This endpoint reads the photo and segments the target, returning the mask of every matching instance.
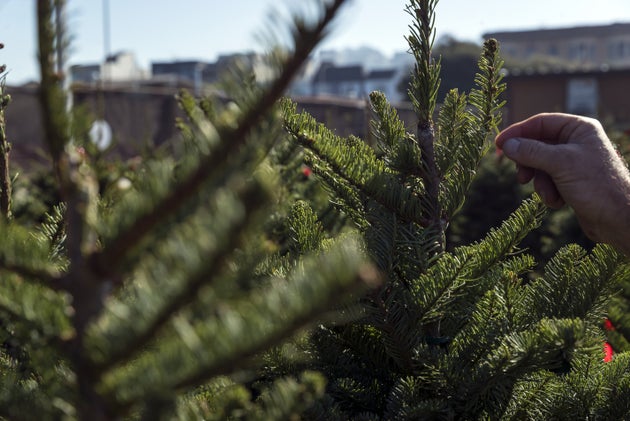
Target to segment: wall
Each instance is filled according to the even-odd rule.
[[[77,107],[84,107],[94,118],[103,116],[111,126],[116,144],[115,154],[125,157],[131,157],[149,145],[159,145],[176,135],[175,118],[182,115],[175,100],[175,89],[155,88],[145,88],[141,91],[121,89],[112,89],[102,92],[92,88],[76,88],[74,102]],[[6,111],[7,133],[8,140],[12,143],[12,160],[19,163],[25,163],[31,160],[41,160],[45,154],[44,133],[42,125],[37,86],[29,87],[8,87],[7,91],[12,95],[12,101]]]
[[[507,86],[506,94],[507,100],[507,109],[504,113],[504,121],[509,124],[523,119],[535,114],[542,112],[564,112],[566,91],[564,80],[556,75],[540,75],[535,77],[510,77],[505,79]]]
[[[630,23],[617,23],[609,25],[543,29],[539,30],[499,32],[483,34],[483,38],[496,38],[501,44],[503,57],[524,61],[535,58],[545,56],[563,60],[567,64],[586,66],[593,69],[605,64],[610,68],[621,68],[630,64]]]
[[[111,125],[117,152],[123,156],[131,156],[138,153],[144,146],[159,145],[170,139],[178,133],[175,127],[175,118],[182,115],[179,109],[175,96],[176,91],[169,88],[149,88],[145,87],[140,90],[110,89],[102,92],[89,88],[79,88],[74,91],[75,105],[86,107],[92,115],[98,118],[102,115],[107,122]]]
[[[18,162],[25,162],[42,156],[43,152],[43,132],[39,101],[38,96],[38,90],[36,86],[13,87],[8,86],[7,91],[13,99],[5,111],[6,129],[7,140],[12,143],[11,159]]]
[[[153,88],[145,86],[134,89],[128,88],[109,88],[103,92],[91,87],[75,87],[75,105],[84,107],[95,117],[103,115],[112,128],[113,136],[116,143],[115,154],[125,157],[132,157],[148,146],[161,144],[178,135],[175,125],[175,118],[184,116],[176,102],[177,87],[165,87]],[[36,86],[29,87],[9,88],[13,100],[6,113],[8,139],[13,143],[12,160],[23,163],[31,159],[43,156],[44,138]],[[355,135],[369,140],[369,122],[371,111],[364,100],[352,100],[348,99],[300,97],[296,99],[299,109],[307,111],[341,136]],[[413,131],[415,116],[410,106],[400,106],[399,111],[401,117]]]
[[[83,87],[75,89],[75,103],[86,106],[95,116],[99,114],[99,105],[103,98],[105,118],[112,127],[117,144],[116,153],[126,157],[133,156],[148,145],[159,145],[178,134],[174,124],[176,117],[182,116],[175,99],[178,87],[155,87],[141,86],[134,89],[121,87],[109,89],[102,93],[94,88]],[[630,69],[605,72],[583,72],[550,74],[510,75],[505,79],[508,87],[506,93],[507,107],[504,111],[504,124],[509,124],[541,112],[569,112],[567,105],[568,86],[571,80],[591,78],[597,81],[597,117],[604,121],[606,127],[614,126],[622,130],[630,130],[630,95],[626,94],[630,81]],[[43,137],[36,86],[7,87],[13,99],[6,112],[8,138],[13,143],[12,158],[22,162],[42,155]],[[365,101],[360,99],[297,97],[297,101],[300,109],[306,110],[341,136],[353,134],[369,141],[369,122],[371,112]],[[409,104],[400,104],[398,110],[402,120],[406,122],[409,131],[414,132],[415,116]]]
[[[506,94],[507,104],[506,123],[512,123],[542,112],[573,112],[577,111],[569,109],[567,103],[570,83],[577,80],[595,80],[597,87],[595,100],[597,112],[594,116],[602,120],[608,125],[613,125],[624,130],[630,129],[630,95],[626,94],[630,84],[630,69],[626,70],[616,70],[592,72],[570,72],[549,74],[511,75],[506,78],[507,88]]]

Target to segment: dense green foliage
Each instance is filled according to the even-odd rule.
[[[536,196],[521,201],[513,183],[502,183],[503,193],[492,190],[499,185],[490,169],[484,191],[478,183],[464,214],[459,214],[500,119],[501,67],[496,41],[488,40],[479,59],[475,87],[468,95],[454,90],[438,99],[441,62],[432,57],[434,0],[410,0],[408,10],[413,22],[408,42],[417,61],[408,91],[418,117],[417,127],[406,128],[380,92],[369,96],[374,110],[373,134],[379,144],[375,151],[356,137],[341,138],[287,102],[284,107],[287,128],[302,149],[305,159],[328,190],[339,212],[349,218],[365,240],[367,252],[387,281],[356,302],[356,319],[323,325],[295,344],[304,351],[302,363],[294,366],[315,369],[324,373],[329,381],[325,396],[308,413],[309,419],[569,419],[624,419],[630,416],[630,355],[619,353],[611,363],[603,363],[604,320],[609,299],[629,274],[622,255],[602,244],[588,251],[577,245],[566,245],[557,250],[526,250],[525,237],[545,220],[545,208]],[[316,223],[310,228],[301,224],[300,244],[314,244],[323,237]],[[286,356],[274,354],[273,367],[284,365]],[[535,260],[554,253],[546,263]],[[437,102],[442,102],[434,122]],[[290,372],[291,365],[277,372]],[[505,211],[505,217],[491,217]]]
[[[234,83],[230,105],[181,95],[180,102],[189,119],[180,123],[182,134],[174,155],[147,156],[133,167],[101,161],[78,134],[85,124],[66,111],[65,98],[54,64],[60,22],[54,19],[54,7],[63,7],[63,1],[37,1],[42,110],[52,168],[39,178],[46,197],[33,198],[40,206],[22,206],[19,219],[4,211],[0,227],[4,239],[0,245],[0,385],[0,417],[13,420],[80,419],[225,419],[231,417],[256,420],[283,419],[299,413],[323,393],[325,381],[321,374],[310,371],[279,378],[254,394],[241,380],[253,377],[259,353],[317,320],[351,292],[376,284],[375,272],[362,254],[356,235],[329,242],[327,246],[274,265],[269,256],[278,247],[269,229],[269,215],[280,214],[286,207],[279,191],[278,176],[266,155],[283,134],[276,103],[289,81],[324,35],[342,1],[333,1],[319,7],[316,17],[296,17],[292,25],[293,49],[274,58],[278,76],[267,86]]]
[[[344,0],[320,1],[315,17],[296,15],[288,25],[293,47],[269,55],[277,76],[265,86],[237,71],[222,84],[229,102],[181,93],[178,100],[188,119],[177,123],[182,135],[164,152],[133,163],[106,163],[81,140],[87,126],[65,110],[64,94],[54,69],[56,23],[53,11],[63,0],[37,0],[42,107],[52,168],[42,175],[40,205],[28,207],[25,198],[14,216],[7,207],[0,218],[0,343],[0,418],[13,420],[28,419],[386,420],[439,419],[622,419],[630,417],[630,354],[618,352],[611,363],[602,362],[603,323],[609,299],[630,277],[622,255],[602,244],[587,250],[574,244],[544,250],[527,235],[546,221],[544,205],[534,196],[524,198],[512,188],[490,203],[495,187],[474,179],[480,167],[494,183],[494,162],[484,159],[501,118],[502,66],[496,41],[485,42],[471,92],[440,91],[441,62],[432,57],[435,0],[410,0],[407,10],[413,23],[407,40],[416,61],[408,92],[418,117],[418,126],[407,128],[382,93],[370,94],[376,149],[357,137],[342,138],[280,96],[323,36]],[[609,316],[616,324],[628,314],[621,300]]]

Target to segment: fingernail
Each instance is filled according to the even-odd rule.
[[[516,155],[520,144],[520,140],[517,138],[510,138],[504,143],[503,147],[503,151],[508,157],[512,157]]]

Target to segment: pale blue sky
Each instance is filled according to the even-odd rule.
[[[191,59],[214,60],[218,54],[261,48],[255,36],[261,29],[272,7],[296,6],[305,4],[305,0],[109,0],[111,31],[111,52],[126,50],[135,52],[141,65],[148,68],[152,60]],[[484,32],[499,30],[523,29],[590,24],[606,24],[616,22],[630,22],[630,2],[625,0],[442,0],[438,3],[436,24],[438,35],[451,34],[457,38],[479,41]],[[353,0],[340,17],[335,29],[322,48],[372,46],[387,54],[407,50],[404,39],[410,19],[403,9],[407,0]],[[35,37],[34,0],[0,0],[0,42],[5,43],[5,49],[0,51],[0,63],[5,63],[10,71],[7,83],[16,84],[37,78]],[[104,55],[102,15],[104,0],[68,0],[69,18],[74,39],[71,64],[99,62]]]

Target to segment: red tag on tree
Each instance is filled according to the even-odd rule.
[[[604,329],[608,331],[613,331],[616,329],[610,320],[611,319],[606,318],[604,321]]]
[[[605,362],[609,362],[612,361],[614,353],[612,346],[607,342],[604,342],[604,357],[603,361]]]

